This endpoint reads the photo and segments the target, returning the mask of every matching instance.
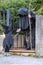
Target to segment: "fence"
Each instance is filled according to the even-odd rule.
[[[15,37],[14,35],[14,48],[24,48],[24,35],[18,35]]]

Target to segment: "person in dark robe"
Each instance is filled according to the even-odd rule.
[[[4,37],[3,46],[5,52],[9,52],[9,51],[13,45],[13,41],[12,32],[13,30],[8,26],[1,24],[1,25],[4,29],[5,39]]]
[[[21,31],[25,31],[25,34],[24,34],[24,44],[27,50],[30,50],[31,49],[31,46],[30,46],[30,23],[32,27],[32,31],[31,32],[32,32],[32,47],[35,47],[35,40],[34,39],[35,39],[35,32],[34,32],[35,30],[34,27],[35,27],[35,14],[32,11],[28,11],[28,9],[27,8],[21,8],[18,10],[18,15],[19,15],[20,19],[19,19],[19,28],[21,28]],[[26,39],[26,35],[27,35],[27,39]],[[34,35],[33,32],[34,32]],[[33,30],[34,29],[34,31]],[[33,42],[34,42],[34,43]]]

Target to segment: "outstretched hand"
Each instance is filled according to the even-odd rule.
[[[20,27],[19,30],[18,28],[16,32],[20,33],[19,32],[21,31]]]

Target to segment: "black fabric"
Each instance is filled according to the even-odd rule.
[[[2,24],[0,24],[3,28],[4,29],[4,33],[7,34],[11,31],[10,27],[6,25]]]
[[[23,16],[25,17],[20,17],[19,22],[19,28],[23,29],[21,30],[26,30],[27,29],[29,25],[29,21],[28,16]]]
[[[5,50],[5,52],[9,52],[9,51],[13,45],[13,41],[15,41],[13,39],[12,32],[9,32],[9,33],[5,35],[5,38],[3,42],[3,47]]]
[[[18,11],[18,15],[20,16],[24,16],[28,15],[28,9],[26,8],[20,8]]]
[[[6,44],[5,51],[5,52],[9,52],[9,48]]]
[[[19,21],[19,28],[21,28],[21,30],[25,30],[24,31],[28,29],[29,31],[29,27],[30,23],[31,23],[31,25],[33,25],[35,21],[35,14],[31,11],[30,11],[26,8],[20,8],[18,11],[18,15],[20,16]],[[32,15],[31,16],[31,18],[28,17],[28,14]],[[29,20],[30,22],[29,24]]]

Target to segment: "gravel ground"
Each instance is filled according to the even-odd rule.
[[[5,55],[0,55],[0,65],[43,65],[43,58],[41,58],[29,57],[19,56],[15,55],[3,56]]]

